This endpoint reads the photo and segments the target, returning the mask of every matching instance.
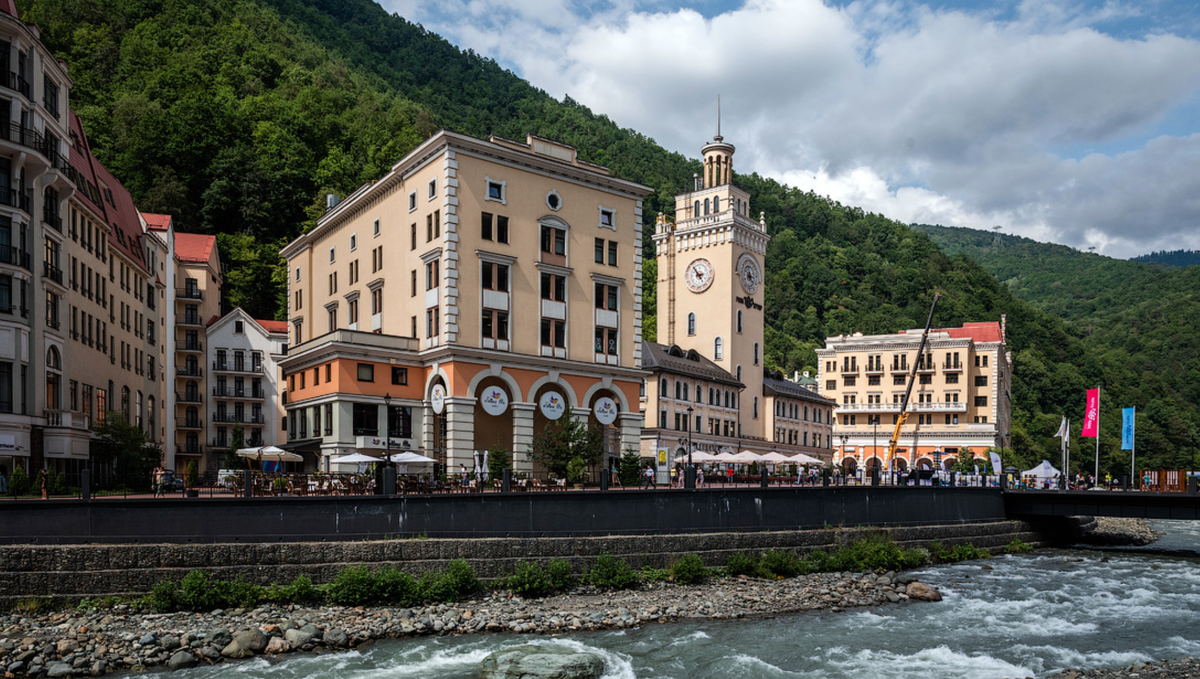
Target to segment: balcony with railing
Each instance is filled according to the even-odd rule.
[[[962,372],[964,364],[959,362],[951,362],[947,361],[942,364],[942,370],[946,372]]]
[[[203,325],[203,322],[198,314],[190,314],[186,313],[177,317],[177,325],[184,326],[192,326],[199,327]]]
[[[0,264],[6,264],[23,268],[31,272],[31,261],[30,254],[16,247],[10,245],[0,244]]]
[[[194,445],[192,446],[176,446],[176,454],[181,455],[198,456],[204,454],[204,446]]]
[[[62,219],[60,215],[48,205],[43,207],[42,218],[43,223],[53,228],[60,233],[62,232]]]
[[[203,371],[198,366],[193,368],[185,367],[176,369],[176,378],[187,378],[191,379],[203,377]]]
[[[177,429],[184,430],[200,430],[203,425],[202,421],[198,418],[185,418],[177,423]]]
[[[49,262],[43,262],[43,276],[53,281],[59,285],[63,285],[63,271],[58,267],[54,266]]]
[[[90,431],[91,427],[91,418],[88,414],[66,410],[48,409],[43,411],[47,428],[62,428],[75,429],[83,431]]]
[[[868,363],[865,369],[865,374],[870,375],[881,375],[885,372],[883,364],[881,363],[874,364]]]
[[[202,353],[204,351],[202,342],[190,340],[186,340],[178,343],[178,351]]]
[[[936,373],[936,363],[920,361],[917,364],[917,368],[916,372],[919,374],[932,374]]]
[[[22,76],[14,72],[6,71],[0,73],[0,86],[19,93],[32,102],[32,89],[30,83]]]
[[[196,404],[203,403],[203,395],[198,391],[186,391],[183,393],[176,392],[176,402],[182,404]]]
[[[3,205],[21,210],[27,214],[31,214],[31,204],[32,200],[29,192],[21,192],[10,187],[4,186],[0,186],[0,205]]]
[[[203,300],[203,291],[197,288],[190,288],[186,287],[184,288],[177,288],[176,295],[177,299],[182,300]]]
[[[216,386],[212,390],[212,395],[219,398],[238,399],[255,399],[260,400],[266,397],[262,389],[255,390],[251,389],[240,389]]]
[[[247,415],[243,413],[240,417],[236,413],[224,412],[217,412],[213,414],[213,422],[220,423],[227,423],[256,424],[260,425],[265,424],[265,417],[261,413],[256,415],[254,414]]]
[[[840,371],[841,375],[855,375],[859,374],[859,368],[857,364],[851,364],[849,365],[843,364]]]
[[[214,361],[211,369],[215,372],[224,372],[254,374],[260,374],[263,372],[261,364],[256,365],[243,363]]]

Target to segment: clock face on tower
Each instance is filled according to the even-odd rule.
[[[749,294],[754,294],[757,290],[761,281],[761,270],[755,257],[748,253],[744,253],[739,259],[737,267],[738,274],[743,288]]]
[[[685,272],[685,281],[690,291],[698,293],[703,292],[711,286],[714,276],[714,270],[710,261],[703,258],[698,258],[689,263]]]

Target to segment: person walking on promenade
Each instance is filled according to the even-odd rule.
[[[677,465],[670,468],[670,487],[674,489],[677,485],[677,474],[678,476]]]
[[[644,477],[645,481],[644,488],[651,488],[655,487],[655,475],[653,467],[648,464],[644,472]]]
[[[44,468],[40,473],[41,483],[41,493],[43,501],[48,499],[48,477],[47,472]]]

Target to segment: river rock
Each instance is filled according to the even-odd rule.
[[[919,600],[936,602],[942,600],[942,596],[937,589],[929,585],[918,582],[911,582],[906,589],[906,593],[910,598]]]
[[[47,676],[52,678],[57,677],[67,677],[71,675],[73,669],[69,664],[61,662],[52,662],[47,667]]]
[[[284,639],[294,647],[299,647],[310,642],[313,638],[313,634],[300,629],[289,629],[284,634]]]
[[[167,662],[168,669],[175,670],[192,667],[196,664],[196,660],[193,654],[189,651],[181,650],[172,655]]]
[[[286,640],[280,637],[271,637],[265,649],[266,653],[274,655],[289,652],[292,648],[293,645]]]
[[[329,629],[324,635],[323,639],[326,644],[331,647],[338,648],[345,646],[348,640],[346,632],[341,628],[335,627]]]
[[[244,630],[234,635],[233,641],[241,645],[242,648],[255,652],[261,652],[266,646],[268,637],[258,630]]]
[[[596,654],[576,651],[565,647],[552,645],[540,646],[524,645],[495,652],[484,659],[480,667],[480,679],[598,679],[604,673],[604,660]]]

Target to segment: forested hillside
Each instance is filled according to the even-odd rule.
[[[171,212],[184,229],[219,234],[223,256],[231,264],[229,301],[265,318],[282,315],[283,277],[277,248],[313,224],[327,190],[344,194],[377,177],[435,130],[443,127],[482,137],[491,134],[520,139],[530,132],[575,145],[584,159],[610,166],[619,175],[654,187],[644,218],[649,231],[659,210],[673,210],[673,199],[700,165],[568,99],[560,103],[479,55],[461,52],[440,37],[386,12],[369,0],[17,0],[24,19],[40,24],[46,44],[68,62],[74,83],[71,105],[83,116],[97,154],[130,189],[142,210]],[[767,363],[787,371],[816,367],[814,351],[828,334],[890,332],[922,324],[933,291],[945,293],[936,323],[949,325],[1008,317],[1010,344],[1015,354],[1013,451],[1005,453],[1015,465],[1055,455],[1059,412],[1080,417],[1083,389],[1096,383],[1144,386],[1139,367],[1153,363],[1128,360],[1152,355],[1152,348],[1123,348],[1125,362],[1100,355],[1080,338],[1094,333],[1072,327],[1020,299],[967,256],[944,253],[930,238],[894,221],[750,174],[735,178],[751,195],[753,211],[765,210],[772,240],[766,262]],[[1160,382],[1152,395],[1160,404],[1140,425],[1139,449],[1151,456],[1186,455],[1187,433],[1200,421],[1191,400]],[[1116,452],[1117,420],[1103,420],[1114,471],[1127,459]],[[696,130],[697,151],[706,132]]]
[[[1143,255],[1131,258],[1131,261],[1147,263],[1154,263],[1174,267],[1181,267],[1192,266],[1200,264],[1200,251],[1192,250],[1174,250],[1172,251],[1158,251]]]

